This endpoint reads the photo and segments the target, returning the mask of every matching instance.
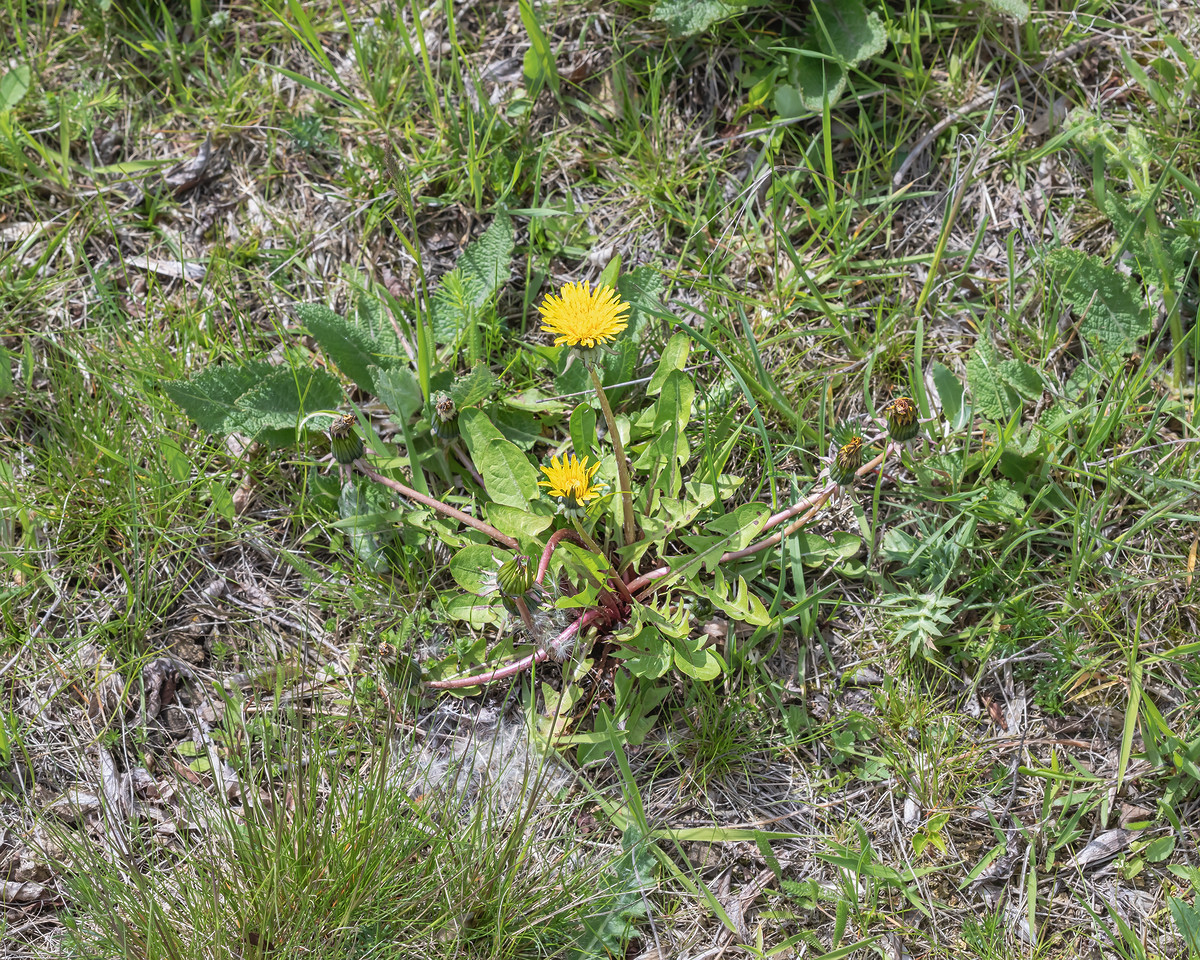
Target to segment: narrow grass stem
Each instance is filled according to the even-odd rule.
[[[629,467],[614,414],[597,371],[589,362],[588,367],[607,425],[615,456],[623,508],[622,547],[634,543],[637,537],[637,528],[633,512],[633,501]]]
[[[489,524],[471,516],[432,497],[422,494],[400,482],[384,476],[376,471],[363,459],[354,460],[354,466],[369,478],[403,496],[416,501],[464,524],[479,530],[501,545],[516,550],[520,548],[518,542]]]

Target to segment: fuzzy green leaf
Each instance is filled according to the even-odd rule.
[[[474,320],[468,315],[471,308],[479,308],[490,302],[508,278],[514,246],[514,231],[510,217],[505,213],[498,213],[486,231],[468,245],[452,272],[460,280],[466,303],[461,303],[450,293],[445,279],[431,302],[431,318],[435,336],[439,343],[451,343],[456,339],[464,324]]]
[[[719,21],[737,13],[741,6],[717,0],[660,0],[655,5],[651,14],[651,18],[666,25],[669,35],[675,38],[692,36],[706,30]]]
[[[518,508],[527,507],[529,502],[539,496],[539,473],[517,446],[504,438],[488,440],[474,459],[482,477],[489,496],[495,502]]]
[[[999,374],[1007,384],[1014,388],[1018,394],[1027,400],[1036,400],[1040,398],[1045,387],[1042,377],[1034,367],[1023,361],[1016,359],[1001,362],[999,369]]]
[[[781,116],[794,117],[806,112],[822,112],[827,101],[831,106],[840,99],[845,89],[848,69],[885,52],[887,40],[886,27],[875,12],[868,12],[861,0],[817,0],[813,4],[805,51],[789,58],[787,81],[776,88],[775,107]]]
[[[369,330],[362,328],[337,314],[323,304],[309,303],[295,305],[296,313],[323,351],[344,374],[369,393],[376,393],[374,380],[370,373],[371,366],[386,367],[395,362],[394,354],[385,355],[386,351],[374,338]]]
[[[375,394],[388,408],[398,422],[407,421],[409,417],[421,409],[423,400],[419,384],[411,371],[405,367],[398,367],[388,371],[372,365],[368,370],[375,383]]]
[[[1061,249],[1052,252],[1047,258],[1047,265],[1060,287],[1063,297],[1083,319],[1079,332],[1094,343],[1126,353],[1131,352],[1136,341],[1151,332],[1151,322],[1138,281],[1122,274],[1096,257],[1079,250]]]
[[[994,346],[982,339],[972,351],[967,363],[967,371],[974,407],[979,413],[993,421],[1007,420],[1020,405],[1019,395],[1001,378],[1001,360]]]
[[[985,0],[988,6],[1005,16],[1010,18],[1020,25],[1028,21],[1030,14],[1029,4],[1025,0]]]
[[[479,362],[465,375],[454,382],[449,391],[451,398],[459,410],[477,404],[493,395],[497,389],[498,381],[486,363]]]
[[[164,382],[163,389],[201,429],[213,434],[228,434],[238,430],[242,413],[238,407],[238,401],[275,370],[270,364],[263,361],[257,361],[241,366],[226,365],[210,368],[188,380]]]
[[[293,430],[307,413],[336,407],[343,399],[342,389],[336,378],[322,370],[308,369],[295,370],[285,367],[275,367],[274,371],[238,400],[239,417],[237,431],[257,436],[267,430]]]

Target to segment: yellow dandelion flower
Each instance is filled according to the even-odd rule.
[[[578,459],[572,453],[561,458],[552,458],[550,466],[540,466],[547,479],[539,481],[539,485],[546,488],[549,495],[559,500],[559,510],[568,516],[581,517],[586,510],[587,503],[603,494],[602,484],[592,482],[600,462],[588,466],[588,456]]]
[[[627,328],[630,305],[622,301],[616,291],[605,284],[591,290],[589,282],[568,283],[563,286],[559,296],[549,295],[538,308],[543,320],[542,330],[556,335],[555,344],[590,349],[610,341]]]

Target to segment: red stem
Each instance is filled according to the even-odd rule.
[[[806,513],[779,533],[766,538],[743,549],[724,553],[718,562],[722,564],[742,559],[778,544],[784,539],[799,531],[802,527],[812,520],[836,490],[838,484],[829,484],[819,493],[806,498],[796,505],[771,517],[763,528],[764,532],[807,508]],[[653,581],[667,576],[672,570],[668,565],[651,571],[632,581],[627,587],[632,591],[645,593]],[[862,476],[880,467],[887,454],[887,449],[855,472],[857,476]]]
[[[545,577],[553,552],[563,540],[569,540],[579,546],[590,551],[590,547],[577,532],[568,528],[563,528],[553,533],[549,540],[540,559],[536,578],[536,582],[540,585]],[[609,583],[622,597],[628,603],[633,603],[634,599],[629,589],[623,580],[614,572],[610,572],[608,576]],[[611,571],[611,562],[601,555],[604,560],[609,564]]]
[[[353,464],[369,478],[408,498],[416,501],[460,522],[484,533],[496,542],[514,550],[519,550],[519,544],[515,539],[504,534],[494,527],[436,499],[418,492],[400,482],[384,476],[375,471],[363,459],[358,459]]]
[[[600,611],[595,609],[587,611],[560,633],[554,642],[548,644],[542,649],[517,661],[481,674],[447,680],[429,681],[426,686],[437,689],[457,689],[490,683],[516,675],[533,665],[544,661],[548,658],[550,648],[557,643],[564,641],[601,616]]]

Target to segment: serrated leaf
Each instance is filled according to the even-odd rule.
[[[237,407],[238,400],[273,372],[274,367],[260,360],[242,366],[225,365],[211,368],[186,381],[168,381],[163,384],[164,391],[202,429],[213,434],[228,434],[240,429],[237,420],[241,415]]]
[[[1000,376],[1023,397],[1028,400],[1036,400],[1040,398],[1045,387],[1042,377],[1034,367],[1027,363],[1018,359],[1002,361],[999,368]]]
[[[1012,19],[1019,25],[1026,23],[1030,15],[1030,10],[1028,4],[1025,0],[985,0],[988,6],[1000,13]]]
[[[497,380],[486,363],[478,362],[469,373],[456,380],[450,389],[449,394],[459,410],[477,404],[493,395],[497,387]]]
[[[482,235],[468,245],[452,272],[458,277],[466,297],[466,307],[479,308],[491,301],[508,277],[514,245],[514,234],[511,218],[501,211]],[[430,314],[435,336],[439,343],[449,343],[455,340],[468,317],[464,316],[463,309],[448,293],[444,279],[442,285],[432,299]]]
[[[237,430],[252,435],[258,435],[268,430],[293,430],[306,414],[320,410],[335,408],[343,399],[342,389],[337,379],[323,370],[307,369],[294,370],[286,367],[278,367],[239,399],[236,407],[239,413]]]
[[[680,539],[692,549],[693,553],[672,563],[672,572],[667,579],[659,584],[660,590],[681,578],[690,578],[703,566],[710,575],[716,569],[722,554],[727,551],[735,551],[745,548],[761,530],[770,512],[764,504],[748,503],[740,506],[730,513],[706,525],[709,535],[681,535]]]
[[[322,303],[296,304],[295,312],[322,350],[344,374],[369,393],[376,393],[374,380],[370,373],[371,366],[386,367],[395,362],[394,356],[385,356],[384,348],[374,340],[370,332],[341,317]]]
[[[972,351],[967,363],[967,372],[974,408],[982,415],[993,421],[1007,420],[1020,405],[1019,397],[1000,375],[1001,360],[995,349],[990,343],[981,340]]]
[[[673,641],[674,661],[676,668],[689,677],[702,682],[708,682],[721,675],[724,665],[722,659],[712,650],[704,646],[708,638],[703,637],[694,639],[688,638]]]
[[[1131,352],[1136,341],[1151,332],[1151,320],[1137,281],[1120,273],[1096,257],[1079,250],[1061,249],[1050,252],[1047,264],[1063,295],[1078,315],[1084,317],[1079,331],[1091,341],[1113,349],[1123,348],[1123,352]]]
[[[739,6],[719,0],[660,0],[655,5],[651,14],[651,18],[666,25],[669,35],[675,38],[692,36],[706,30],[714,24],[738,12]]]
[[[414,374],[407,367],[399,367],[389,370],[385,370],[378,367],[370,367],[370,372],[375,384],[375,394],[387,407],[397,421],[404,422],[424,405],[420,387]]]
[[[776,87],[775,106],[782,117],[794,117],[806,112],[822,112],[827,101],[832,106],[840,99],[845,89],[848,69],[884,52],[887,40],[886,28],[876,13],[867,11],[861,0],[818,0],[813,4],[806,51],[792,56],[788,61],[787,82]]]
[[[521,450],[508,440],[502,438],[489,440],[474,459],[477,468],[482,476],[489,496],[494,502],[520,508],[527,508],[530,501],[539,497],[539,473]]]

